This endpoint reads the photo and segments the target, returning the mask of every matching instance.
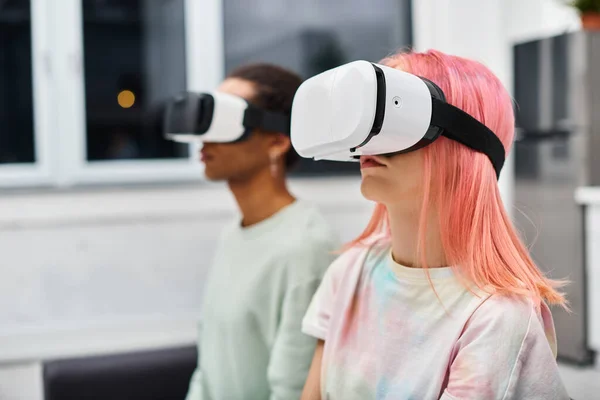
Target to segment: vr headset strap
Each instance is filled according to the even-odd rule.
[[[464,111],[445,102],[436,98],[432,98],[432,116],[431,125],[439,127],[443,129],[442,135],[448,138],[458,142],[476,151],[483,153],[488,156],[495,170],[498,178],[505,161],[505,150],[503,144],[495,134],[483,124]]]
[[[243,126],[249,129],[262,129],[266,131],[283,133],[289,136],[290,132],[290,117],[285,115],[261,109],[249,104],[244,114]]]

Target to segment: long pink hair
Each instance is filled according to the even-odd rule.
[[[461,276],[485,291],[509,295],[523,295],[532,297],[538,306],[541,301],[567,306],[563,294],[556,290],[565,282],[550,280],[538,269],[509,219],[502,202],[495,172],[490,161],[487,157],[445,137],[441,137],[432,144],[424,148],[424,199],[421,212],[419,234],[419,251],[422,262],[426,268],[425,250],[426,211],[433,200],[439,215],[442,244],[449,264],[456,267]],[[382,60],[383,64],[429,79],[438,85],[444,91],[447,101],[465,111],[490,128],[503,142],[507,155],[513,141],[515,122],[511,98],[497,77],[485,66],[477,62],[436,51],[428,51],[424,53],[408,52],[398,53]],[[391,236],[387,211],[384,205],[377,204],[370,221],[360,236],[346,246],[351,247],[364,244],[365,240],[377,235]]]

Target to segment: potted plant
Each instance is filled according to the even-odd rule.
[[[600,30],[600,0],[573,0],[570,4],[578,10],[581,16],[582,26],[584,30]]]

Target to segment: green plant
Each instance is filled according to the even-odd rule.
[[[588,13],[600,13],[600,0],[571,0],[570,5],[577,9],[581,14]]]

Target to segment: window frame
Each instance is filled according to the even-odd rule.
[[[48,0],[30,0],[31,39],[32,65],[33,126],[35,162],[29,163],[18,163],[0,164],[0,188],[11,187],[23,187],[35,185],[47,185],[51,183],[53,175],[52,164],[51,134],[53,130],[54,120],[51,107],[52,101],[52,90],[54,82],[54,73],[52,63],[52,25],[46,17],[50,7]]]
[[[60,186],[94,183],[109,183],[113,184],[158,182],[165,181],[192,181],[203,180],[202,167],[198,161],[197,152],[199,146],[190,146],[190,154],[188,158],[174,159],[159,159],[88,161],[86,153],[86,122],[83,29],[83,15],[82,0],[62,0],[66,3],[61,9],[61,15],[56,15],[58,38],[57,43],[60,49],[56,51],[62,63],[59,90],[63,90],[61,98],[69,100],[60,114],[59,131],[65,134],[58,153],[68,155],[60,161],[62,172],[58,174],[56,183]],[[186,84],[187,90],[197,91],[212,90],[221,79],[222,54],[220,17],[221,13],[220,4],[221,0],[202,2],[194,0],[184,0],[185,14]],[[207,24],[198,24],[198,20],[211,21]],[[208,37],[212,40],[202,40]]]
[[[198,161],[198,145],[191,145],[189,157],[178,159],[159,159],[88,161],[86,151],[86,131],[85,82],[83,36],[83,11],[82,0],[61,0],[61,8],[51,7],[50,0],[31,0],[32,18],[32,46],[35,150],[36,162],[29,165],[15,164],[0,164],[0,187],[52,186],[57,187],[67,187],[85,184],[114,184],[153,183],[180,181],[203,181],[202,165]],[[184,0],[185,14],[186,84],[188,91],[212,91],[223,78],[223,45],[221,0],[204,1]],[[208,21],[201,25],[197,21]]]

